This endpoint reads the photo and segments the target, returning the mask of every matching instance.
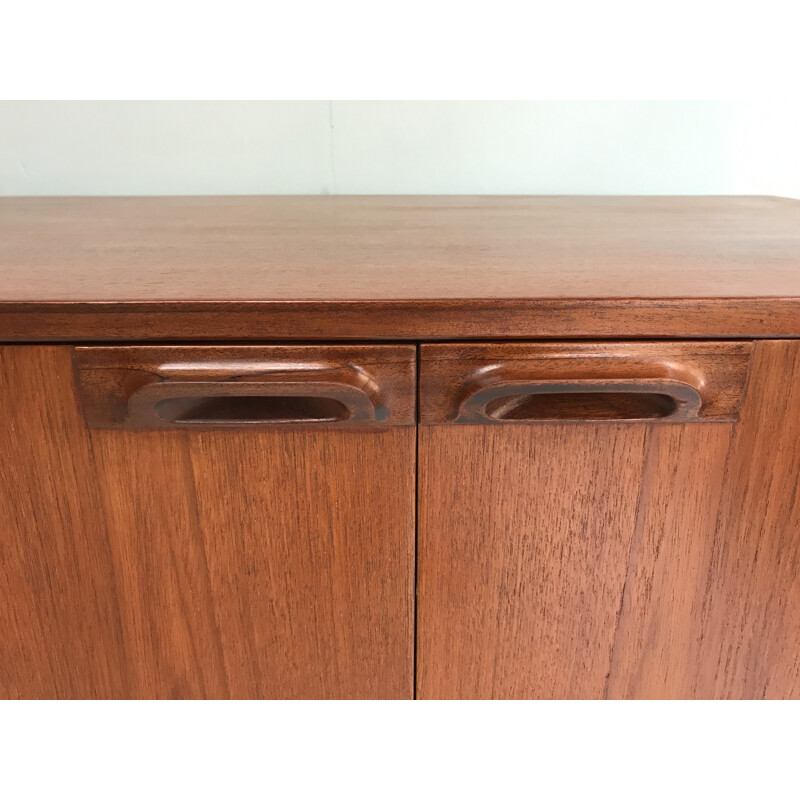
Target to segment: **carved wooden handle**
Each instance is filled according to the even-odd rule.
[[[712,343],[658,343],[423,345],[421,352],[421,421],[427,423],[458,423],[615,422],[656,421],[679,422],[735,420],[738,416],[752,346],[748,343]]]
[[[77,375],[85,414],[89,427],[164,428],[341,424],[414,424],[414,347],[403,346],[351,347],[280,346],[248,347],[153,347],[78,347],[74,350]]]
[[[460,422],[480,422],[485,421],[504,422],[634,420],[669,419],[675,421],[686,421],[697,418],[702,405],[702,397],[697,386],[673,380],[611,380],[577,379],[569,382],[555,382],[544,380],[517,380],[501,381],[473,392],[465,398],[457,412],[456,420]]]

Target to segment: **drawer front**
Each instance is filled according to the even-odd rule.
[[[742,404],[753,344],[749,342],[621,342],[617,343],[551,343],[422,345],[421,352],[421,422],[430,424],[451,423],[460,424],[559,423],[736,421]]]
[[[800,696],[800,497],[800,341],[766,341],[754,343],[653,342],[643,343],[421,345],[420,360],[417,696],[427,698],[739,698]]]
[[[81,346],[73,349],[78,389],[87,423],[91,428],[154,429],[180,430],[240,427],[349,427],[414,425],[416,421],[416,348],[408,345],[268,346]]]
[[[0,346],[0,519],[0,697],[38,698],[410,698],[413,693],[413,609],[415,453],[414,404],[415,346],[253,348]]]

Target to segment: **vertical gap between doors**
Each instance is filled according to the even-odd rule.
[[[412,670],[413,692],[412,696],[415,701],[417,696],[418,636],[418,586],[419,564],[419,517],[420,509],[419,486],[419,473],[420,469],[419,450],[420,427],[419,423],[420,395],[420,346],[417,342],[416,347],[416,414],[415,437],[415,463],[414,468],[415,472],[414,487],[414,569],[413,584],[414,588],[413,599],[414,604],[413,629],[413,659]]]

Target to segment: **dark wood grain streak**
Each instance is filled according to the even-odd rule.
[[[594,425],[422,426],[420,430],[418,695],[422,697],[637,698],[795,698],[800,691],[800,342],[757,342],[740,422],[697,425]]]
[[[413,651],[414,428],[295,431],[277,430],[205,432],[87,430],[76,403],[70,347],[8,346],[0,349],[0,475],[0,697],[17,698],[411,698]]]

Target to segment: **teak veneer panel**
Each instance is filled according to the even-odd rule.
[[[0,198],[0,341],[150,340],[300,340],[618,337],[800,337],[800,201],[761,197],[165,197],[159,198]]]
[[[0,418],[3,434],[0,465],[0,696],[10,698],[411,698],[413,690],[414,427],[326,430],[136,431],[87,429],[75,396],[71,347],[7,346],[0,349]]]
[[[418,697],[427,698],[800,698],[800,341],[756,342],[746,398],[738,423],[642,424],[422,425],[419,432]]]

